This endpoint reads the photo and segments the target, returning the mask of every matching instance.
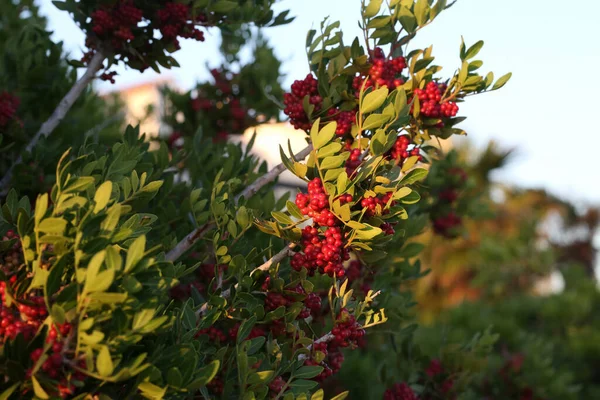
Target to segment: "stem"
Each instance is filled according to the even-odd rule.
[[[198,241],[202,238],[207,231],[213,227],[214,223],[207,223],[191,232],[170,251],[166,254],[166,260],[174,262],[179,258],[186,252]]]
[[[291,243],[285,247],[278,253],[264,263],[258,267],[251,271],[250,276],[251,275],[258,271],[267,271],[274,265],[278,264],[286,258],[291,256],[295,253],[291,250],[297,245],[295,243]],[[208,302],[205,302],[201,307],[195,314],[199,317],[205,314],[208,309]],[[225,299],[229,298],[231,294],[231,289],[227,289],[222,292],[220,296]],[[237,284],[234,287],[236,290],[239,284]]]
[[[69,91],[60,102],[52,114],[41,126],[37,132],[24,149],[27,153],[31,151],[42,137],[48,137],[64,118],[67,113],[79,97],[83,91],[94,78],[102,66],[105,56],[102,51],[98,51],[94,56],[89,63],[86,71],[82,77],[76,81]],[[4,194],[11,179],[15,165],[22,163],[22,157],[19,157],[15,163],[13,163],[0,182],[0,194]]]
[[[212,223],[207,223],[191,232],[170,251],[166,254],[166,260],[174,262],[190,249],[203,237],[206,232],[215,225]],[[281,163],[264,175],[248,186],[239,194],[235,197],[234,202],[237,205],[241,198],[248,198],[255,194],[263,187],[277,178],[285,169],[285,165]],[[312,145],[310,145],[295,155],[294,158],[298,160],[304,159],[312,150]]]
[[[330,332],[315,341],[312,345],[307,346],[308,351],[312,350],[313,345],[315,344],[317,344],[331,341],[335,336]],[[303,360],[309,357],[305,354],[302,354],[298,356],[298,360]]]
[[[254,182],[248,186],[239,194],[235,198],[235,204],[237,205],[242,197],[247,199],[251,197],[259,191],[263,187],[267,184],[271,182],[286,169],[285,165],[281,162],[267,173],[259,178]],[[312,150],[312,145],[308,145],[308,146],[292,157],[297,160],[301,160],[305,158],[309,155]]]

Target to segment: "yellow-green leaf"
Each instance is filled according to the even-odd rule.
[[[371,112],[381,107],[385,101],[389,92],[388,87],[384,86],[367,94],[363,99],[361,105],[361,112],[364,114]]]
[[[96,367],[100,375],[106,377],[110,376],[114,370],[114,366],[113,361],[111,357],[110,352],[107,346],[102,346],[96,361]]]
[[[379,11],[383,2],[383,0],[371,0],[364,10],[363,15],[366,18],[371,18],[375,16]]]
[[[103,209],[108,205],[112,191],[112,181],[106,181],[98,188],[94,196],[95,207],[93,213],[97,213]]]
[[[39,382],[35,376],[32,376],[31,378],[34,392],[35,396],[36,396],[41,399],[47,399],[51,398],[49,396],[42,387]]]

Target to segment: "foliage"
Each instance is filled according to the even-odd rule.
[[[39,15],[37,7],[31,2],[15,2],[11,0],[1,0],[0,5],[2,12],[0,24],[0,46],[3,55],[0,61],[0,93],[8,93],[18,99],[18,106],[11,118],[12,124],[0,126],[0,148],[2,155],[0,162],[0,176],[4,176],[9,168],[21,155],[23,163],[18,163],[11,185],[21,193],[35,198],[37,193],[49,190],[54,182],[53,173],[58,158],[70,146],[77,148],[87,140],[106,142],[119,137],[123,119],[118,112],[119,102],[112,107],[92,91],[83,93],[56,131],[30,153],[22,151],[44,120],[50,117],[56,106],[76,80],[77,71],[66,63],[62,43],[55,43],[50,39],[51,32],[46,30],[45,19]]]
[[[442,357],[421,355],[415,345],[411,283],[426,275],[417,258],[425,247],[416,240],[431,219],[470,208],[443,195],[448,188],[468,193],[470,187],[459,171],[448,166],[457,162],[453,154],[443,159],[427,141],[462,133],[458,105],[472,95],[500,89],[511,76],[478,75],[483,62],[475,59],[483,43],[459,46],[460,68],[445,78],[434,63],[433,48],[409,49],[411,39],[449,7],[445,0],[371,1],[360,6],[364,40],[344,41],[337,22],[323,21],[319,31],[309,31],[306,47],[311,72],[284,94],[279,83],[279,62],[254,26],[272,26],[289,22],[286,11],[274,16],[273,1],[64,1],[54,3],[70,13],[86,34],[89,53],[74,66],[87,66],[86,75],[93,77],[103,65],[102,79],[114,80],[110,67],[121,62],[140,70],[178,65],[170,53],[177,50],[180,38],[203,40],[204,29],[215,26],[222,30],[225,64],[212,73],[215,80],[182,95],[166,89],[166,123],[174,132],[151,145],[136,127],[128,127],[123,135],[86,135],[79,125],[71,126],[77,137],[70,150],[36,141],[35,127],[15,150],[11,164],[22,165],[17,155],[43,154],[57,169],[47,178],[53,189],[37,185],[10,190],[1,204],[2,311],[0,366],[5,378],[0,386],[2,398],[182,398],[301,399],[386,397],[454,398],[478,389],[476,369],[497,338],[488,332],[457,346],[439,347]],[[282,165],[270,170],[246,148],[219,139],[278,116],[278,102],[295,127],[307,132],[307,147],[297,155],[281,147]],[[57,85],[64,93],[75,78],[58,45],[48,44],[50,67],[34,59],[31,65],[42,72],[56,64]],[[276,199],[271,185],[286,168],[307,184],[307,191]],[[5,97],[12,130],[41,124],[46,115],[29,115],[31,104],[21,105],[15,115],[12,98]],[[380,385],[367,396],[347,374],[359,371]],[[254,48],[254,61],[244,64],[233,53],[246,43]],[[70,118],[86,111],[76,104],[67,114]],[[68,124],[63,120],[48,142],[61,131]],[[98,114],[110,110],[98,99]],[[26,26],[30,16],[14,13]],[[448,237],[455,231],[437,230]]]

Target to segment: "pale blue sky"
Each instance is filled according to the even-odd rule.
[[[424,47],[433,44],[437,63],[446,67],[447,75],[459,64],[458,53],[461,34],[469,45],[480,39],[486,42],[479,56],[484,62],[483,71],[493,70],[499,76],[511,70],[514,78],[500,91],[471,98],[461,106],[460,114],[470,118],[462,124],[474,142],[480,146],[492,138],[505,147],[519,147],[513,163],[496,179],[528,187],[543,187],[558,195],[586,204],[600,204],[600,181],[598,177],[600,166],[600,124],[593,120],[600,114],[598,98],[600,82],[595,76],[600,62],[600,0],[460,0],[451,9],[442,14],[436,22],[422,31],[413,43],[413,47]],[[295,79],[304,77],[307,72],[304,50],[305,32],[328,15],[341,22],[348,44],[358,33],[357,24],[360,0],[282,0],[277,9],[289,8],[297,18],[291,25],[264,30],[284,64],[287,86]],[[190,87],[196,80],[208,77],[204,64],[216,55],[217,38],[208,34],[206,43],[186,42],[175,56],[183,67],[167,73],[185,87]],[[82,34],[65,14],[55,9],[50,0],[39,0],[43,11],[48,17],[56,38],[64,41],[68,50],[79,56],[84,42]],[[151,79],[156,75],[152,72],[120,71],[116,87]]]

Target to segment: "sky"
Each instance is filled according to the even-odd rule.
[[[600,81],[594,76],[600,64],[600,25],[596,20],[600,12],[600,0],[459,0],[454,6],[440,15],[435,22],[421,31],[412,43],[411,48],[423,48],[432,44],[436,64],[444,66],[442,73],[449,77],[460,64],[459,51],[461,34],[468,45],[482,39],[486,44],[477,58],[485,61],[480,73],[493,71],[498,77],[509,71],[513,73],[513,79],[499,91],[468,98],[458,113],[469,118],[460,126],[468,132],[468,140],[480,147],[492,139],[505,148],[516,149],[513,161],[494,179],[522,187],[544,188],[556,195],[573,201],[582,206],[600,204],[600,124],[593,119],[600,111]],[[282,62],[287,86],[308,73],[304,49],[306,32],[319,24],[324,17],[340,21],[346,44],[360,34],[357,24],[360,10],[360,0],[282,0],[277,6],[277,10],[290,9],[296,20],[287,26],[264,29]],[[205,64],[217,65],[218,36],[209,33],[205,43],[186,41],[174,56],[183,67],[165,73],[184,88],[190,88],[196,81],[209,78]],[[50,0],[38,0],[56,39],[64,41],[66,49],[76,58],[80,57],[85,38],[67,14],[56,9]],[[108,90],[154,79],[156,73],[118,70],[117,84],[113,86],[99,85],[100,90]]]

